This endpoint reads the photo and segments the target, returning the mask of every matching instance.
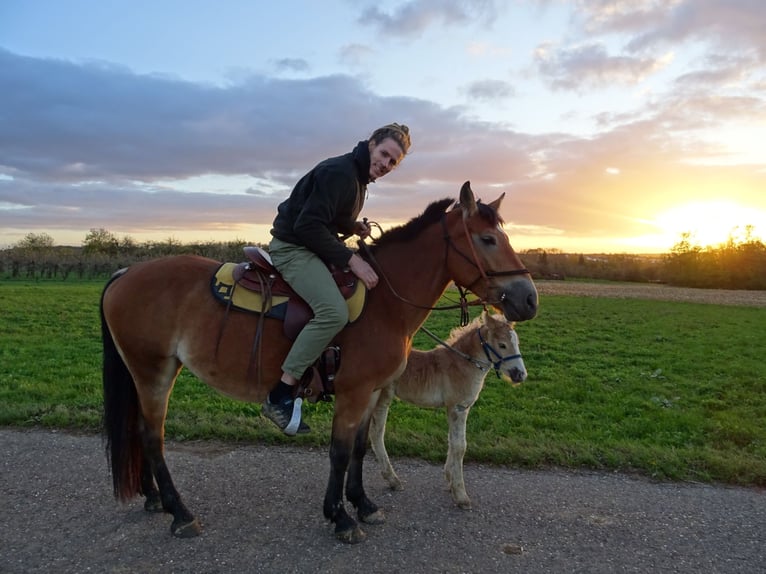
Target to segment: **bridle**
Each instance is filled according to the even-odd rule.
[[[441,221],[445,243],[445,250],[444,265],[447,266],[450,250],[452,250],[479,270],[479,276],[466,287],[456,284],[460,295],[459,303],[455,305],[427,306],[416,303],[400,295],[393,286],[388,278],[379,265],[368,245],[362,239],[358,243],[359,247],[374,266],[379,275],[384,281],[393,295],[399,300],[416,308],[428,310],[442,310],[461,309],[460,326],[467,325],[469,321],[468,306],[477,305],[487,305],[486,301],[479,299],[468,302],[466,294],[479,280],[483,279],[488,282],[491,277],[497,277],[530,274],[529,270],[524,268],[500,271],[486,271],[480,261],[474,245],[464,217],[461,217],[464,233],[471,252],[470,256],[466,254],[457,247],[450,236],[446,221],[446,213],[441,216]],[[370,221],[368,225],[373,225],[380,229],[379,224]],[[506,298],[503,293],[499,302]]]
[[[500,271],[485,271],[479,259],[464,217],[461,218],[462,225],[467,242],[470,248],[472,257],[470,257],[461,251],[454,243],[450,237],[446,222],[446,214],[444,214],[441,219],[446,246],[445,257],[445,265],[451,248],[462,257],[477,268],[479,272],[479,276],[464,289],[469,290],[480,280],[483,279],[488,282],[490,277],[496,277],[529,274],[529,270],[523,267],[519,269]]]

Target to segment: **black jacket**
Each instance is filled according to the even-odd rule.
[[[349,235],[353,233],[354,225],[363,206],[369,177],[370,161],[368,141],[360,141],[352,152],[322,161],[298,181],[288,198],[279,205],[271,234],[279,240],[303,246],[313,251],[324,261],[342,267],[346,266],[353,253],[340,239],[339,234]]]

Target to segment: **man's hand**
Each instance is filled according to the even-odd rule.
[[[378,281],[378,276],[369,264],[357,254],[355,252],[350,259],[348,265],[351,270],[365,285],[369,289],[371,289],[377,285]]]
[[[370,236],[371,228],[368,224],[366,219],[364,220],[355,222],[354,227],[354,234],[358,235],[361,239],[365,239]]]

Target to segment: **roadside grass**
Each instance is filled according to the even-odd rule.
[[[489,373],[484,391],[469,415],[467,461],[532,468],[553,466],[637,472],[659,479],[766,486],[766,365],[762,359],[766,343],[766,309],[688,303],[543,295],[538,318],[517,326],[529,378],[522,386],[512,387]],[[43,427],[99,432],[101,417],[101,349],[98,305],[103,282],[34,282],[0,281],[0,426]],[[260,406],[227,399],[184,371],[171,397],[166,437],[176,440],[213,440],[328,446],[333,406],[330,402],[307,406],[306,413],[312,434],[287,439],[259,415]],[[389,416],[386,439],[389,454],[443,463],[447,446],[447,423],[444,411],[423,409],[395,400]],[[432,312],[426,326],[444,338],[458,322],[457,312]],[[425,349],[435,346],[430,338],[419,332],[414,346]]]

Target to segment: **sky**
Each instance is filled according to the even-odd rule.
[[[485,203],[505,193],[500,213],[516,250],[548,249],[574,253],[666,253],[687,233],[701,246],[752,237],[766,241],[766,7],[762,0],[398,0],[284,0],[277,2],[254,0],[3,0],[0,4],[0,247],[12,245],[32,233],[49,235],[57,245],[81,245],[91,228],[138,241],[267,241],[276,208],[303,174],[323,159],[348,152],[379,126],[395,121],[409,125],[414,145],[398,169],[370,185],[363,214],[386,229],[418,215],[435,199],[456,198],[465,180]]]

